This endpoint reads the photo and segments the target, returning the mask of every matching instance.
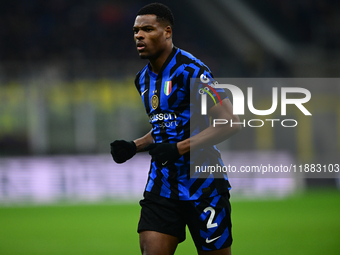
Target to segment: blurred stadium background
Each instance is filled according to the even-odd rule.
[[[133,39],[132,28],[136,12],[150,1],[134,0],[97,1],[63,0],[18,0],[14,1],[0,1],[0,245],[0,254],[138,254],[138,237],[136,227],[139,215],[138,201],[141,197],[147,176],[149,158],[147,154],[138,155],[129,162],[119,166],[113,162],[109,153],[109,143],[116,139],[133,140],[151,130],[142,103],[133,84],[134,76],[147,62],[138,58]],[[331,81],[331,86],[319,86],[308,105],[314,117],[301,119],[297,128],[287,129],[278,126],[273,128],[245,128],[236,136],[220,145],[225,160],[234,164],[256,164],[262,161],[289,165],[306,163],[339,164],[340,140],[340,85],[338,81],[340,70],[340,3],[334,0],[291,0],[253,1],[247,0],[179,1],[161,1],[172,9],[175,17],[174,44],[203,60],[212,70],[215,77],[270,78],[324,78],[322,82]],[[340,212],[339,173],[333,173],[327,178],[314,178],[310,175],[292,175],[288,178],[232,178],[232,194],[235,244],[233,249],[236,254],[310,254],[314,253],[339,254]],[[259,106],[264,102],[272,102],[266,86],[258,85],[256,97]],[[178,254],[193,254],[195,249],[191,240],[179,246]]]

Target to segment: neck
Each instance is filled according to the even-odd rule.
[[[152,71],[157,74],[159,73],[163,65],[171,53],[173,48],[173,44],[171,44],[171,46],[165,48],[165,49],[157,58],[153,59],[149,59],[151,67],[152,67]]]

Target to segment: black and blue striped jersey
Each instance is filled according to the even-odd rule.
[[[212,79],[212,75],[210,69],[202,62],[189,53],[178,48],[174,47],[158,74],[152,72],[149,63],[136,75],[135,84],[142,98],[152,128],[151,133],[155,143],[176,143],[186,139],[205,129],[209,126],[209,119],[205,116],[200,116],[200,111],[199,106],[195,107],[190,97],[194,92],[194,98],[198,99],[199,95],[198,90],[193,80],[203,75]],[[217,163],[224,166],[218,149],[214,146],[211,146],[207,149],[199,150],[193,154],[188,153],[179,158],[174,164],[161,168],[157,168],[155,162],[151,160],[151,165],[145,191],[153,193],[164,197],[182,200],[196,200],[202,197],[214,196],[227,191],[230,187],[228,179],[226,175],[221,178],[215,178],[211,176],[201,179],[198,172],[190,178],[190,165],[193,159],[200,162],[199,165],[205,165],[209,163]],[[190,126],[194,118],[198,126],[191,130]],[[219,93],[222,100],[227,97],[225,93]],[[196,119],[206,118],[203,122]],[[208,102],[208,108],[214,104]]]

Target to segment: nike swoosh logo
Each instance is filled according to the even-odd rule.
[[[167,164],[168,160],[166,162],[162,163],[162,167],[163,166]]]
[[[142,92],[141,96],[142,96],[146,93],[148,89],[146,89],[146,90]]]
[[[206,243],[210,243],[220,238],[221,236],[221,235],[217,237],[210,240],[207,238],[206,239]]]

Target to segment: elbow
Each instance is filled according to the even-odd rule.
[[[242,125],[240,124],[237,124],[233,125],[231,128],[230,126],[231,130],[231,134],[234,135],[241,131],[242,127]]]
[[[236,134],[241,131],[242,127],[242,122],[240,122],[240,120],[238,116],[234,116],[234,118],[233,118],[231,123],[233,124],[230,125],[231,133],[232,136]]]
[[[241,131],[242,127],[241,123],[237,123],[239,124],[236,124],[235,129],[235,133],[237,133]]]
[[[234,133],[233,131],[234,135],[241,131],[242,127],[242,126],[238,124],[238,125],[234,127]]]
[[[236,119],[232,119],[232,121],[230,121],[228,125],[221,125],[220,127],[220,131],[223,138],[223,140],[225,140],[235,135],[239,132],[241,131],[242,127],[242,123],[240,123],[238,118],[234,118]]]

